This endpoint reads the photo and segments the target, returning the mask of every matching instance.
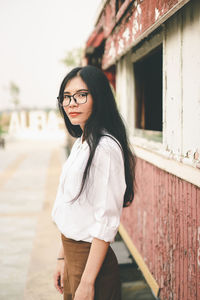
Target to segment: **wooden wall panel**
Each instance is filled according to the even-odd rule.
[[[121,222],[127,231],[134,244],[142,256],[150,271],[158,283],[160,288],[160,299],[167,300],[197,300],[200,295],[198,283],[200,282],[200,189],[194,185],[164,171],[143,160],[138,158],[136,172],[136,177],[138,188],[135,198],[132,204],[129,208],[124,208],[122,215]]]

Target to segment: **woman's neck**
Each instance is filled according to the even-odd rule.
[[[85,142],[84,133],[82,133],[81,141],[83,144],[84,140]]]

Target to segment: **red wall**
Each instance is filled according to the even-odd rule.
[[[133,44],[138,42],[141,36],[145,34],[151,28],[156,24],[160,25],[165,19],[172,14],[172,8],[174,12],[190,0],[144,0],[146,1],[138,0],[126,0],[120,8],[118,12],[116,12],[116,0],[108,0],[100,14],[93,33],[91,35],[87,43],[88,47],[91,41],[98,32],[102,31],[105,39],[105,50],[103,56],[102,65],[103,69],[106,69],[115,63],[117,59],[127,52]]]
[[[132,239],[134,244],[142,256],[150,271],[158,283],[161,290],[160,295],[160,299],[165,300],[195,300],[200,299],[200,199],[200,189],[193,185],[152,165],[145,161],[137,158],[136,177],[138,188],[135,198],[131,206],[123,209],[122,217],[121,221]]]

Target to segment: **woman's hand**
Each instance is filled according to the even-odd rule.
[[[94,300],[94,294],[95,290],[94,285],[93,283],[86,283],[81,281],[75,293],[75,295],[74,300]]]
[[[62,294],[63,294],[63,286],[64,270],[64,260],[58,260],[56,267],[56,269],[54,273],[54,285],[57,290]]]

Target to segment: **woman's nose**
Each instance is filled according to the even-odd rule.
[[[77,102],[75,101],[73,97],[71,97],[71,100],[69,104],[70,107],[77,106],[78,106]]]

